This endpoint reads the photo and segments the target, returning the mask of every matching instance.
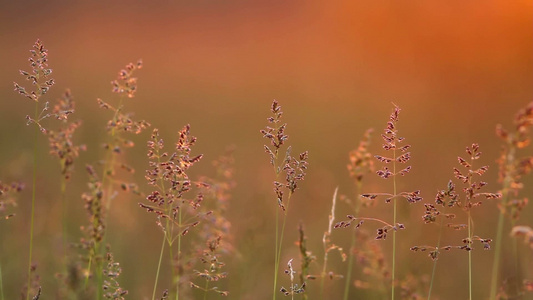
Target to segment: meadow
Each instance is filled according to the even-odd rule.
[[[236,179],[235,151],[239,151],[237,145],[205,142],[198,145],[193,124],[185,124],[171,132],[152,126],[151,121],[138,119],[128,108],[128,102],[136,99],[144,67],[142,60],[126,64],[110,81],[109,94],[93,100],[107,120],[99,124],[91,120],[77,118],[77,92],[66,89],[58,99],[49,99],[50,91],[57,89],[47,47],[38,39],[30,50],[29,67],[22,68],[13,88],[21,100],[33,105],[20,120],[29,126],[16,139],[27,140],[29,157],[21,165],[27,164],[28,175],[1,181],[0,200],[2,251],[0,257],[0,299],[45,299],[244,299],[448,299],[450,295],[470,299],[529,299],[533,291],[532,271],[533,230],[531,206],[528,206],[533,159],[530,142],[533,123],[533,102],[527,103],[512,116],[507,116],[487,130],[494,132],[492,142],[481,145],[472,140],[456,153],[445,153],[436,164],[446,164],[448,172],[433,191],[425,181],[410,179],[413,173],[429,174],[436,167],[431,164],[410,164],[424,154],[411,144],[409,134],[402,129],[404,114],[400,105],[391,102],[389,112],[373,116],[383,127],[365,130],[349,153],[343,153],[346,167],[343,171],[351,186],[330,186],[306,179],[313,170],[312,154],[304,145],[292,146],[291,117],[296,111],[285,111],[282,101],[264,101],[262,113],[254,117],[264,120],[263,127],[255,129],[264,146],[253,151],[253,159],[263,166],[258,172]],[[235,190],[251,188],[257,180],[268,186],[245,201],[264,201],[254,209],[240,209],[233,195]],[[314,194],[302,189],[307,183],[331,196],[321,199],[326,209],[318,210],[306,207]],[[217,147],[218,157],[205,158],[202,147]],[[82,129],[93,138],[98,135],[98,143],[80,138],[78,132]],[[498,157],[486,157],[485,149],[492,149],[488,153],[499,153]],[[197,171],[197,166],[209,158],[209,162]],[[455,290],[447,294],[445,288],[452,285]],[[4,139],[4,144],[18,143]],[[312,216],[303,221],[306,212]]]
[[[532,219],[531,126],[533,67],[533,12],[530,1],[314,1],[285,0],[225,1],[26,1],[0,1],[0,129],[0,300],[30,299],[533,299]]]

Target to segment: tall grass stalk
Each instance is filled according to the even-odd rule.
[[[471,210],[472,206],[470,205],[471,201],[471,196],[465,191],[466,195],[465,196],[465,205],[463,206],[467,208],[467,225],[469,246],[471,247],[473,239],[473,223],[471,215]],[[471,249],[468,253],[468,267],[469,289],[469,299],[472,300],[472,252]],[[470,170],[467,175],[467,179],[465,183],[468,187],[472,186],[472,173]],[[474,160],[480,157],[473,154],[471,154],[470,163],[469,168],[473,169]],[[473,153],[478,152],[475,150],[478,146],[472,145]],[[466,151],[469,152],[469,150]]]
[[[69,237],[68,232],[68,215],[69,211],[67,195],[67,186],[73,172],[75,159],[79,156],[80,151],[86,151],[86,145],[75,145],[73,142],[73,136],[77,128],[81,125],[81,121],[68,122],[69,115],[75,112],[75,104],[70,90],[68,88],[54,106],[51,116],[53,116],[63,124],[58,129],[41,129],[47,136],[51,155],[57,157],[59,163],[61,176],[60,183],[60,198],[62,218],[61,224],[62,224],[61,238],[62,242],[62,249],[64,261],[65,275],[67,271],[67,249]],[[48,110],[46,105],[45,110]]]
[[[136,64],[130,63],[123,69],[118,72],[118,79],[111,81],[112,91],[119,94],[119,103],[116,108],[100,99],[97,99],[100,108],[112,110],[114,112],[111,120],[107,122],[107,130],[111,141],[105,145],[107,151],[103,165],[102,171],[101,180],[98,184],[101,188],[99,201],[103,202],[100,204],[98,218],[93,218],[93,226],[98,225],[102,226],[101,238],[94,241],[88,269],[90,271],[90,266],[95,260],[96,284],[96,300],[102,299],[104,283],[104,262],[102,258],[106,256],[105,250],[103,246],[107,241],[107,236],[108,230],[107,226],[112,202],[116,194],[115,185],[120,184],[122,190],[139,194],[137,185],[133,183],[118,182],[116,178],[114,178],[118,162],[118,156],[123,152],[123,148],[127,148],[135,146],[133,142],[122,137],[121,133],[128,132],[136,134],[140,133],[151,125],[144,120],[138,121],[132,120],[130,114],[123,113],[123,102],[125,97],[133,98],[137,89],[137,78],[133,77],[133,73],[137,70],[142,68],[142,60],[139,60]],[[134,169],[123,163],[119,166],[128,172],[133,173]]]
[[[158,264],[157,271],[155,279],[154,288],[152,298],[154,300],[159,277],[162,260],[165,244],[168,244],[169,248],[170,263],[171,267],[172,277],[172,283],[175,278],[175,271],[172,265],[173,259],[174,261],[172,246],[173,242],[174,230],[174,223],[168,218],[166,218],[166,223],[165,228],[169,228],[170,234],[163,230],[164,235],[162,240],[162,244]],[[159,180],[160,188],[162,191],[166,191],[165,184],[164,180]],[[157,160],[158,164],[162,163],[159,151],[159,148],[156,148]],[[166,209],[166,212],[169,216],[171,213],[172,207],[169,205]],[[176,290],[176,298],[179,297],[179,281]],[[181,241],[180,237],[178,237],[178,243],[182,242]],[[181,208],[179,212],[181,216]]]
[[[279,240],[278,238],[278,234],[276,234],[276,243],[277,247],[276,252],[275,271],[274,284],[274,290],[273,299],[276,299],[277,291],[277,276],[279,271],[279,267],[281,258],[281,254],[284,236],[285,229],[286,225],[287,215],[286,211],[288,211],[288,209],[290,205],[290,201],[292,194],[290,191],[287,200],[286,208],[287,210],[284,210],[282,228],[281,226],[281,231],[279,231]],[[278,232],[278,226],[279,220],[278,222],[279,214],[279,209],[276,209],[277,213],[276,224],[276,232]]]
[[[169,247],[170,263],[172,271],[171,285],[175,285],[176,294],[174,299],[179,299],[180,294],[182,254],[182,236],[186,235],[193,227],[197,226],[206,215],[206,213],[196,213],[204,197],[199,192],[193,200],[185,198],[184,194],[189,193],[194,186],[198,188],[207,184],[199,181],[192,182],[187,174],[187,170],[201,159],[204,155],[190,156],[192,146],[196,143],[196,137],[190,136],[190,126],[186,125],[178,133],[178,141],[175,145],[175,153],[161,152],[164,148],[164,141],[160,139],[158,129],[154,129],[148,144],[148,151],[149,167],[146,171],[146,179],[149,185],[153,186],[153,190],[146,198],[150,204],[139,203],[140,207],[157,215],[156,223],[164,232],[163,241],[167,243]],[[174,258],[173,245],[177,240],[177,258]],[[161,261],[158,262],[158,270],[160,270]],[[190,218],[183,214],[191,214]],[[191,209],[187,211],[189,205]]]
[[[112,150],[118,147],[115,137],[116,127],[111,128],[110,136],[113,144],[108,150],[104,163],[102,174],[102,186],[106,192],[104,194],[106,198],[102,199],[106,206],[105,207],[104,222],[106,229],[103,233],[102,241],[96,245],[95,255],[103,257],[105,253],[105,249],[101,246],[106,244],[108,229],[108,222],[112,200],[114,195],[113,183],[109,176],[115,173],[116,156],[118,155]],[[97,295],[96,299],[98,300],[102,299],[104,281],[103,272],[103,260],[97,260],[96,271],[97,285],[96,289],[97,291]],[[112,122],[116,123],[120,112],[122,108],[123,98],[121,94],[120,98],[120,102],[116,110],[112,119]]]
[[[487,238],[482,238],[474,234],[475,229],[471,211],[475,207],[480,206],[482,203],[479,198],[492,199],[497,199],[501,198],[501,193],[479,192],[488,182],[477,181],[472,178],[476,175],[480,177],[488,171],[489,166],[482,166],[477,169],[473,169],[474,161],[479,159],[481,155],[478,144],[474,143],[470,146],[466,147],[466,152],[470,157],[469,161],[459,156],[458,161],[461,167],[466,170],[462,171],[457,168],[453,168],[455,178],[461,181],[465,187],[462,190],[464,194],[464,199],[460,199],[459,195],[455,191],[455,185],[451,179],[448,183],[446,189],[437,192],[435,199],[435,205],[425,203],[426,213],[422,218],[426,224],[433,223],[439,218],[441,218],[441,224],[440,228],[442,229],[442,218],[455,219],[456,215],[437,210],[437,206],[447,207],[449,208],[456,207],[466,212],[467,224],[459,223],[448,223],[447,227],[457,230],[467,229],[467,237],[463,239],[461,245],[449,245],[442,247],[440,246],[441,232],[439,232],[439,241],[436,247],[428,246],[417,246],[411,247],[412,251],[430,251],[428,256],[433,260],[434,265],[430,288],[430,295],[435,279],[435,275],[436,262],[441,250],[447,250],[456,249],[468,252],[468,288],[469,299],[472,299],[473,293],[473,266],[472,252],[476,241],[482,244],[485,250],[490,249],[490,244],[492,240]]]
[[[30,231],[29,251],[28,266],[28,274],[27,285],[26,300],[30,300],[31,288],[32,259],[33,247],[34,223],[35,207],[36,191],[37,169],[38,137],[40,133],[39,127],[35,127],[34,143],[33,160],[32,190],[31,214]],[[36,101],[35,106],[35,110],[34,119],[38,121],[39,115],[39,103],[40,102]]]
[[[472,251],[468,251],[468,264],[469,284],[469,299],[472,300]],[[472,222],[471,213],[469,209],[468,214],[468,234],[469,240],[472,240]]]
[[[174,223],[169,219],[171,218],[166,218],[165,222],[166,222],[165,228],[169,229],[171,233],[167,233],[167,231],[163,231],[164,235],[162,240],[162,244],[158,263],[153,292],[152,299],[153,300],[155,299],[155,296],[158,282],[160,271],[165,244],[168,244],[169,248],[170,261],[172,276],[172,283],[175,279],[175,273],[174,268],[172,265],[173,260],[174,260],[172,248],[174,232]],[[162,162],[159,150],[159,148],[154,148],[156,149],[157,162],[160,166]],[[164,179],[159,180],[160,190],[166,191]],[[166,213],[171,216],[172,207],[170,203],[165,209]],[[179,281],[176,288],[176,300],[179,296]],[[181,235],[178,238],[178,245],[181,241]],[[181,216],[181,208],[179,212]]]
[[[40,40],[37,40],[30,51],[31,55],[29,59],[31,68],[31,72],[20,70],[20,74],[27,80],[32,82],[30,83],[35,86],[35,90],[31,92],[26,91],[24,87],[14,82],[15,91],[23,96],[32,100],[35,102],[35,109],[33,119],[27,115],[28,124],[34,123],[36,126],[34,138],[33,161],[32,192],[30,231],[29,251],[28,262],[28,279],[27,284],[26,299],[29,300],[31,289],[31,279],[34,229],[35,209],[36,191],[36,187],[38,155],[38,138],[40,131],[45,132],[47,131],[41,126],[40,121],[50,115],[47,115],[40,119],[39,108],[39,101],[49,90],[55,83],[53,79],[47,79],[52,72],[48,67],[48,52]],[[45,103],[43,113],[48,107],[48,103]]]
[[[472,299],[473,286],[472,277],[473,270],[472,267],[472,259],[473,241],[478,240],[483,243],[485,249],[489,249],[491,240],[489,239],[483,239],[474,235],[474,223],[471,212],[472,208],[479,205],[482,202],[474,202],[473,200],[478,197],[483,196],[487,199],[498,199],[502,197],[502,193],[480,193],[476,192],[488,183],[482,182],[477,182],[472,179],[474,175],[482,176],[488,169],[488,166],[483,166],[478,169],[473,168],[475,160],[479,159],[481,155],[478,144],[472,144],[472,146],[466,148],[466,152],[470,155],[470,160],[469,164],[465,159],[458,157],[458,159],[461,165],[466,168],[468,173],[464,176],[458,169],[453,169],[457,179],[462,180],[466,187],[463,189],[465,196],[463,207],[467,210],[467,225],[468,235],[466,242],[465,248],[468,252],[468,266],[469,288],[469,299]]]
[[[306,170],[308,165],[308,152],[303,152],[297,157],[291,156],[291,147],[287,146],[283,159],[279,161],[279,150],[288,138],[285,134],[286,123],[281,123],[282,114],[281,107],[275,99],[271,106],[271,110],[272,116],[266,119],[274,127],[268,126],[260,131],[266,139],[270,141],[271,146],[264,145],[265,152],[269,155],[271,164],[274,168],[276,179],[274,182],[274,188],[276,195],[278,207],[276,210],[276,230],[274,279],[272,300],[276,300],[278,274],[284,235],[287,218],[287,214],[291,198],[298,186],[298,182],[304,179]],[[279,214],[279,209],[283,210],[283,218],[281,230],[279,228],[280,217]],[[279,182],[278,180],[282,171],[285,175],[285,182]],[[290,293],[294,292],[292,285]],[[286,203],[283,202],[286,198]]]
[[[381,196],[386,197],[385,203],[393,202],[393,224],[374,218],[367,218],[355,217],[352,215],[348,215],[349,220],[340,222],[335,225],[335,228],[345,228],[350,226],[352,222],[358,220],[356,228],[362,225],[365,219],[380,222],[386,226],[378,229],[376,239],[380,240],[386,238],[389,230],[392,230],[393,235],[392,258],[391,287],[391,299],[395,299],[396,247],[396,231],[406,227],[402,224],[397,222],[397,197],[405,198],[410,203],[415,203],[422,200],[419,189],[411,192],[398,192],[397,187],[396,176],[400,175],[404,176],[410,172],[413,167],[409,166],[397,171],[397,163],[406,163],[411,159],[410,145],[400,145],[405,139],[398,136],[397,123],[399,119],[400,108],[395,105],[394,109],[389,118],[383,134],[381,135],[384,141],[383,145],[383,149],[387,151],[392,150],[392,157],[388,157],[375,154],[374,158],[384,164],[383,167],[375,173],[380,177],[386,179],[393,177],[393,193],[371,193],[361,194],[361,198],[365,198],[369,200],[373,200]],[[396,150],[400,150],[402,154],[398,156]],[[392,162],[392,170],[387,167]]]
[[[277,287],[277,283],[280,261],[281,251],[283,235],[285,225],[286,217],[285,210],[283,215],[284,217],[283,226],[280,234],[279,222],[280,216],[280,209],[276,206],[275,227],[275,262],[274,273],[273,296],[273,300],[275,300],[278,292]],[[278,153],[277,148],[274,153],[273,166],[275,174],[275,181],[277,182],[279,179],[281,168],[277,166],[279,151]],[[292,195],[289,193],[289,202]],[[277,127],[276,130],[280,130]]]
[[[394,230],[393,233],[393,240],[392,263],[392,273],[391,277],[392,283],[392,294],[391,299],[394,300],[395,298],[395,279],[396,257],[396,230]],[[392,201],[393,201],[393,223],[396,227],[397,221],[397,200],[395,196]],[[396,147],[394,147],[393,152],[393,174],[396,174]],[[393,195],[397,195],[397,191],[396,176],[394,176],[393,179]]]

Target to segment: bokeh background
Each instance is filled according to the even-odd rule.
[[[33,129],[27,126],[24,117],[33,112],[33,103],[13,92],[13,81],[24,82],[17,70],[28,69],[28,51],[38,37],[49,51],[49,61],[56,84],[45,98],[52,102],[69,87],[78,105],[73,117],[84,121],[75,139],[90,149],[80,157],[69,190],[72,211],[71,234],[75,238],[86,219],[81,198],[87,179],[83,166],[100,158],[99,146],[105,139],[105,123],[111,116],[97,106],[96,98],[115,102],[110,83],[125,64],[143,58],[144,68],[138,72],[139,91],[124,108],[156,126],[170,145],[179,129],[189,123],[198,141],[194,151],[206,156],[191,172],[191,177],[214,174],[209,162],[222,154],[227,146],[235,145],[237,187],[233,193],[227,218],[232,222],[235,252],[225,259],[230,277],[222,285],[230,291],[230,299],[269,299],[273,268],[275,198],[272,191],[273,175],[259,130],[265,127],[271,101],[276,98],[283,107],[289,141],[295,152],[310,151],[310,170],[291,203],[282,262],[297,256],[297,225],[301,220],[306,226],[310,250],[322,260],[321,237],[327,225],[333,191],[353,197],[353,184],[347,173],[348,152],[356,147],[367,127],[377,130],[369,151],[382,154],[379,136],[395,103],[402,108],[399,126],[400,132],[412,146],[412,173],[400,181],[401,190],[421,189],[424,200],[432,202],[436,191],[445,187],[459,156],[473,142],[479,143],[483,152],[481,161],[491,167],[484,180],[490,183],[486,191],[498,191],[496,162],[502,144],[493,132],[498,122],[509,128],[515,113],[533,99],[533,3],[529,1],[196,1],[0,1],[0,179],[26,182],[28,187],[21,195],[15,218],[1,224],[0,253],[6,299],[16,299],[25,282],[30,214]],[[139,199],[126,194],[116,200],[110,220],[109,233],[116,259],[123,267],[122,283],[133,299],[143,299],[151,294],[162,235],[151,216],[138,207]],[[46,140],[41,136],[35,251],[45,291],[54,289],[60,228],[59,176],[57,162],[49,158]],[[402,207],[401,217],[408,228],[399,235],[399,277],[409,273],[419,277],[431,272],[432,263],[424,254],[408,252],[409,246],[435,243],[435,228],[422,223],[423,204]],[[467,296],[467,261],[465,253],[451,253],[440,259],[435,294],[446,300],[455,295]],[[475,299],[488,296],[492,252],[475,249]],[[474,216],[479,236],[493,236],[498,209],[489,200]],[[137,146],[127,153],[142,188],[148,190],[143,181],[147,133],[134,137]],[[365,185],[371,192],[391,187],[376,176],[370,176]],[[382,203],[364,214],[390,219],[390,207]],[[344,281],[328,282],[329,299],[339,299]],[[347,249],[349,242],[345,232],[335,232],[332,240]],[[330,267],[342,275],[346,267],[333,255]],[[531,251],[523,244],[524,269],[531,269]],[[520,221],[531,226],[532,210],[529,206]],[[341,203],[336,210],[340,218],[351,211]],[[531,197],[533,189],[529,176],[524,194]],[[385,252],[389,258],[390,241],[384,241]],[[168,269],[160,284],[168,284]],[[320,264],[312,266],[319,273]]]

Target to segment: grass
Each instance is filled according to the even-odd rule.
[[[13,228],[20,217],[27,226],[27,274],[21,279],[16,270],[26,267],[20,258],[12,259],[0,253],[0,299],[11,299],[20,293],[26,299],[173,299],[322,299],[426,299],[446,297],[445,288],[451,284],[457,287],[456,296],[464,298],[516,299],[530,297],[533,285],[527,265],[531,263],[532,228],[531,220],[520,216],[531,214],[526,193],[533,165],[529,144],[533,122],[533,102],[520,110],[514,120],[514,128],[508,131],[498,124],[496,132],[503,145],[495,137],[495,143],[482,148],[502,147],[497,182],[487,175],[492,158],[481,155],[481,146],[473,142],[466,148],[467,158],[458,157],[456,168],[451,152],[441,161],[453,169],[453,178],[431,199],[434,192],[426,183],[413,181],[411,173],[429,174],[434,169],[431,165],[412,168],[408,163],[426,155],[412,148],[399,133],[401,107],[394,105],[382,134],[383,144],[379,147],[370,144],[371,129],[366,132],[358,146],[347,156],[348,176],[354,185],[333,188],[308,177],[320,175],[312,166],[320,159],[306,151],[296,154],[288,143],[287,123],[279,102],[272,101],[266,127],[260,132],[266,142],[263,148],[268,160],[261,161],[262,169],[246,176],[247,182],[235,182],[236,165],[232,150],[222,151],[226,145],[198,143],[189,124],[179,129],[172,147],[164,147],[167,128],[153,129],[150,138],[142,135],[151,124],[124,111],[138,90],[137,71],[143,67],[141,62],[127,64],[110,84],[117,99],[96,101],[101,113],[109,115],[109,120],[97,129],[84,126],[82,130],[96,134],[106,130],[104,146],[77,144],[80,121],[71,121],[75,109],[72,93],[68,89],[53,106],[46,102],[49,90],[54,84],[48,64],[48,52],[38,40],[31,50],[30,71],[19,71],[32,85],[31,90],[15,83],[15,91],[36,103],[27,121],[36,131],[28,133],[33,143],[32,174],[14,180],[30,182],[31,195],[26,195],[20,183],[0,184],[0,240],[6,250],[14,241],[11,232],[22,233],[24,228]],[[40,218],[58,215],[58,227],[47,225],[61,237],[61,250],[48,249],[41,241],[46,238]],[[255,201],[264,218],[242,210],[232,197],[235,189],[250,191],[250,198],[241,201]],[[210,146],[223,153],[208,166],[204,156],[195,152]],[[334,194],[323,199],[323,212],[307,205],[321,192]],[[40,156],[44,150],[57,160],[60,168],[51,169]],[[43,174],[53,178],[54,185],[41,187],[38,183]],[[134,171],[144,169],[145,182],[138,182]],[[40,268],[37,263],[51,253],[57,254]],[[81,188],[70,180],[75,174],[87,187]],[[99,159],[83,166],[84,156],[91,155]],[[138,247],[148,254],[128,260],[129,256],[140,254]],[[431,260],[419,259],[420,255],[412,252],[425,252]],[[28,204],[28,212],[16,205],[24,201]],[[85,209],[85,218],[79,218],[75,211]],[[145,224],[141,231],[128,222]],[[485,279],[489,267],[491,271],[489,288]],[[408,136],[414,134],[412,128],[401,129]],[[133,154],[139,151],[147,153],[143,159]],[[264,192],[261,184],[268,185],[273,192]],[[43,146],[42,134],[48,139],[48,148]],[[306,212],[314,218],[299,220]],[[248,242],[249,254],[240,247]],[[338,155],[333,144],[329,155]],[[58,201],[58,213],[50,207]],[[128,210],[131,204],[133,199],[136,211]],[[486,185],[497,191],[485,192]],[[299,140],[291,139],[297,149]],[[261,199],[269,199],[264,208]],[[233,214],[243,219],[229,218]]]
[[[48,67],[48,52],[40,40],[37,40],[30,51],[31,55],[29,59],[31,70],[30,72],[21,70],[18,72],[34,85],[34,90],[29,92],[23,87],[14,82],[15,89],[19,94],[34,101],[35,105],[34,114],[33,118],[27,116],[28,122],[36,125],[33,141],[34,146],[33,155],[32,195],[30,221],[30,230],[29,245],[27,287],[25,294],[27,300],[29,300],[32,292],[31,289],[33,246],[35,215],[35,203],[37,195],[37,179],[38,163],[37,159],[39,148],[38,138],[39,136],[39,131],[46,132],[40,122],[48,116],[40,114],[40,103],[42,96],[44,96],[54,84],[54,79],[48,79],[52,71]],[[45,112],[49,106],[46,102],[42,111]]]
[[[283,114],[281,107],[275,99],[271,106],[271,110],[272,116],[267,119],[272,126],[268,126],[261,131],[263,137],[270,141],[270,146],[264,145],[265,152],[269,155],[271,165],[273,166],[275,175],[275,181],[273,182],[277,205],[275,221],[275,251],[274,278],[272,298],[276,299],[278,287],[277,285],[279,269],[281,261],[282,249],[290,202],[292,196],[297,189],[299,181],[305,180],[304,179],[308,164],[308,155],[307,151],[302,153],[296,157],[292,156],[292,150],[291,146],[283,148],[289,136],[285,134],[286,123],[282,123],[281,119]],[[302,289],[291,283],[291,287],[285,294],[293,295]],[[280,210],[283,215],[281,228],[279,228],[280,218]],[[283,182],[279,181],[281,175],[286,175]],[[281,153],[284,153],[282,158]]]

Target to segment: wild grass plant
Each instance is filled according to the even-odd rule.
[[[119,176],[120,172],[127,173],[134,173],[134,168],[123,159],[125,150],[134,146],[134,142],[125,136],[126,133],[139,134],[151,124],[143,120],[139,121],[134,120],[131,113],[125,113],[123,103],[126,98],[133,98],[137,89],[137,78],[133,77],[134,71],[143,67],[140,59],[136,64],[131,63],[121,70],[117,79],[112,81],[112,92],[119,94],[119,104],[116,106],[97,98],[98,107],[112,112],[113,116],[107,123],[106,129],[108,134],[108,141],[101,146],[105,152],[105,159],[96,162],[96,167],[90,163],[86,167],[89,178],[88,187],[89,191],[82,194],[89,217],[89,225],[82,228],[86,235],[81,238],[78,247],[86,251],[85,288],[88,289],[88,281],[92,277],[96,280],[95,289],[96,299],[102,299],[110,286],[104,282],[104,275],[108,276],[104,271],[105,257],[111,255],[109,251],[105,252],[105,247],[109,248],[107,241],[108,218],[112,203],[120,191],[129,192],[140,195],[138,184],[126,181]],[[97,168],[101,170],[99,176]],[[120,295],[128,292],[122,291]]]
[[[283,146],[289,137],[284,133],[288,123],[282,123],[282,117],[283,113],[277,100],[273,100],[271,107],[272,116],[267,119],[270,125],[261,131],[264,137],[270,141],[270,146],[264,145],[265,152],[269,155],[270,163],[274,167],[275,181],[273,182],[276,201],[279,209],[276,209],[275,226],[275,261],[274,270],[273,299],[276,299],[278,292],[277,283],[286,223],[291,198],[297,189],[299,182],[304,180],[305,174],[308,167],[308,152],[306,151],[295,157],[292,154],[292,146]],[[294,296],[295,293],[303,293],[303,287],[293,283],[293,274],[290,270],[291,284],[289,289],[281,288],[282,294]],[[283,215],[280,228],[280,210]],[[289,261],[288,266],[292,271],[292,265]],[[284,175],[284,181],[279,178]]]
[[[422,218],[425,223],[432,223],[440,219],[439,233],[436,247],[426,246],[415,246],[410,249],[413,251],[429,251],[429,256],[434,262],[434,270],[436,267],[436,262],[442,250],[447,251],[454,249],[464,250],[468,252],[468,281],[469,299],[472,299],[472,292],[473,288],[472,281],[472,251],[475,247],[473,243],[480,242],[485,250],[490,249],[491,238],[481,238],[474,234],[474,220],[472,216],[472,209],[481,205],[482,203],[481,199],[499,199],[502,194],[479,191],[489,183],[482,181],[476,181],[475,176],[481,177],[488,170],[488,166],[483,166],[474,168],[474,164],[481,156],[479,149],[479,145],[474,143],[470,146],[466,147],[466,152],[469,156],[468,160],[458,156],[459,163],[463,169],[454,168],[454,175],[464,186],[462,196],[456,192],[456,186],[451,179],[449,182],[446,189],[438,192],[435,198],[435,205],[429,204],[425,204],[426,212]],[[444,218],[451,221],[446,223],[446,227],[459,231],[467,230],[467,236],[462,239],[462,244],[440,246],[443,223]],[[444,209],[458,208],[466,213],[466,217],[462,221],[457,221],[457,214],[444,211]],[[430,289],[428,295],[428,299],[431,294],[434,278],[434,271],[433,272]],[[443,207],[442,211],[436,207]]]
[[[72,113],[81,106],[72,99],[84,97],[67,90],[53,106],[44,100],[54,83],[48,63],[48,52],[40,40],[31,49],[30,71],[19,71],[32,84],[32,90],[15,83],[15,91],[35,102],[35,111],[25,119],[34,126],[32,178],[17,178],[0,181],[0,246],[9,245],[8,225],[18,218],[26,218],[29,236],[26,279],[11,276],[12,264],[20,262],[0,253],[0,300],[13,299],[15,290],[20,290],[21,299],[219,299],[225,297],[229,299],[442,299],[442,277],[451,273],[466,280],[449,278],[463,294],[457,296],[476,300],[481,295],[495,299],[527,299],[533,294],[532,272],[526,267],[533,251],[533,223],[521,215],[531,214],[527,192],[533,164],[530,148],[533,102],[517,113],[512,131],[497,125],[496,135],[504,142],[497,160],[499,191],[485,192],[486,186],[497,188],[486,174],[492,159],[480,152],[494,145],[470,144],[453,169],[453,178],[430,200],[421,196],[435,193],[411,179],[411,159],[423,156],[411,147],[399,133],[400,107],[394,105],[383,132],[381,150],[370,143],[371,129],[365,133],[357,148],[349,153],[347,177],[354,183],[350,186],[331,187],[332,198],[326,196],[327,210],[317,212],[321,220],[294,220],[314,195],[301,193],[301,198],[292,199],[309,172],[310,154],[306,151],[296,155],[288,144],[287,125],[279,101],[272,101],[267,126],[260,132],[267,141],[263,148],[270,160],[262,162],[271,178],[258,180],[272,182],[273,192],[263,198],[273,199],[271,222],[250,229],[231,218],[234,190],[253,186],[246,182],[236,182],[235,175],[239,171],[231,147],[224,151],[225,145],[212,145],[223,155],[211,160],[210,171],[199,172],[205,164],[202,146],[192,134],[190,124],[181,128],[172,147],[165,147],[163,130],[152,128],[146,151],[136,145],[151,122],[137,119],[124,108],[135,98],[138,87],[137,73],[143,66],[141,62],[127,64],[111,83],[111,91],[117,96],[110,100],[96,99],[101,113],[110,119],[99,127],[105,132],[102,147],[78,141],[78,130],[83,120],[72,120]],[[49,188],[60,210],[57,233],[61,238],[61,247],[47,265],[54,270],[37,269],[37,259],[55,250],[34,247],[35,225],[35,216],[48,216],[35,204],[49,195],[38,191],[37,176],[44,171],[57,177],[57,184]],[[122,260],[126,251],[150,244],[153,238],[140,231],[135,244],[125,246],[116,238],[128,230],[112,220],[129,213],[121,199],[140,196],[135,205],[141,219],[158,231],[156,252],[135,259],[135,265],[145,261],[150,267],[132,275]],[[256,245],[275,252],[262,266],[263,277],[257,277],[241,257],[251,254],[253,262],[263,262],[257,253],[243,253],[233,231],[251,230],[253,235],[273,236],[268,243]],[[484,253],[492,258],[490,286],[479,286],[480,278],[488,278],[479,258]],[[50,154],[60,163],[56,170],[41,170],[40,150]],[[453,270],[441,262],[445,251],[459,259]],[[264,278],[247,287],[234,280],[244,277]],[[145,169],[145,182],[135,182],[133,174],[140,167]],[[71,183],[74,177],[82,178],[88,188],[82,189]],[[150,281],[133,284],[131,278],[146,274]],[[71,216],[82,205],[87,219]],[[147,153],[144,160],[131,159],[138,151]],[[484,213],[492,209],[497,219],[488,221]],[[85,156],[93,153],[98,160],[84,164]],[[24,181],[31,187],[31,198],[24,195]],[[427,253],[431,260],[422,260],[414,251]],[[431,166],[421,166],[415,172],[432,172]],[[83,130],[96,133],[100,131],[83,125]],[[43,132],[48,140],[48,149],[41,140]],[[30,212],[20,210],[27,200]],[[251,217],[237,207],[233,212]],[[414,238],[419,246],[406,246]],[[409,269],[408,264],[417,264],[418,270]],[[288,240],[297,234],[295,244]],[[319,225],[325,230],[314,230]]]
[[[37,196],[36,186],[38,169],[37,164],[38,139],[39,131],[45,132],[45,128],[41,125],[41,121],[50,116],[44,113],[48,110],[48,102],[42,103],[42,98],[55,83],[53,78],[49,78],[53,70],[49,68],[48,61],[48,51],[44,46],[40,40],[37,40],[30,51],[31,55],[28,60],[32,71],[19,70],[20,74],[34,86],[32,91],[27,91],[26,88],[14,82],[15,90],[21,95],[35,102],[35,107],[33,117],[26,115],[27,124],[33,124],[37,125],[35,131],[33,139],[34,146],[33,155],[32,199],[31,203],[30,228],[27,285],[25,296],[26,300],[29,300],[32,292],[31,287],[32,269],[35,268],[32,261],[33,251],[33,241],[35,217],[35,203]]]
[[[398,192],[396,179],[398,175],[403,176],[407,175],[411,170],[411,166],[399,167],[408,162],[412,156],[408,150],[412,147],[408,144],[403,144],[405,138],[398,136],[397,124],[399,119],[400,108],[396,105],[392,113],[382,135],[384,141],[383,150],[392,152],[390,156],[375,155],[374,158],[383,164],[383,168],[375,172],[377,175],[384,179],[392,178],[392,193],[365,193],[360,195],[360,197],[373,200],[379,197],[384,197],[386,203],[393,203],[393,212],[392,223],[378,218],[368,217],[357,217],[352,215],[348,215],[348,220],[339,222],[334,226],[337,228],[345,228],[356,222],[355,228],[359,228],[366,221],[376,222],[382,226],[377,229],[376,239],[381,240],[386,238],[390,231],[392,231],[393,240],[392,247],[392,266],[390,282],[391,290],[391,299],[395,299],[396,273],[396,230],[405,229],[404,224],[398,222],[397,217],[397,198],[405,198],[410,203],[415,203],[421,201],[420,190],[416,190],[411,192]],[[387,166],[392,163],[392,170]]]
[[[203,194],[192,190],[195,187],[206,186],[201,182],[195,182],[190,179],[187,173],[190,168],[201,159],[202,155],[191,156],[192,146],[196,143],[196,138],[190,135],[190,126],[186,125],[178,134],[178,139],[176,143],[175,152],[171,153],[163,152],[164,146],[163,140],[159,138],[158,128],[153,130],[151,139],[148,143],[148,157],[150,161],[150,167],[146,175],[149,185],[154,186],[154,190],[146,197],[150,204],[138,204],[149,212],[155,213],[157,218],[156,222],[163,232],[163,240],[155,280],[152,299],[155,298],[165,244],[169,249],[170,264],[172,267],[172,278],[171,295],[175,295],[175,299],[179,299],[180,294],[183,284],[183,271],[185,267],[185,256],[182,249],[182,240],[193,228],[197,226],[207,213],[198,213],[197,211],[203,200]],[[213,252],[216,248],[216,241],[213,247]],[[192,194],[191,198],[186,196]]]

